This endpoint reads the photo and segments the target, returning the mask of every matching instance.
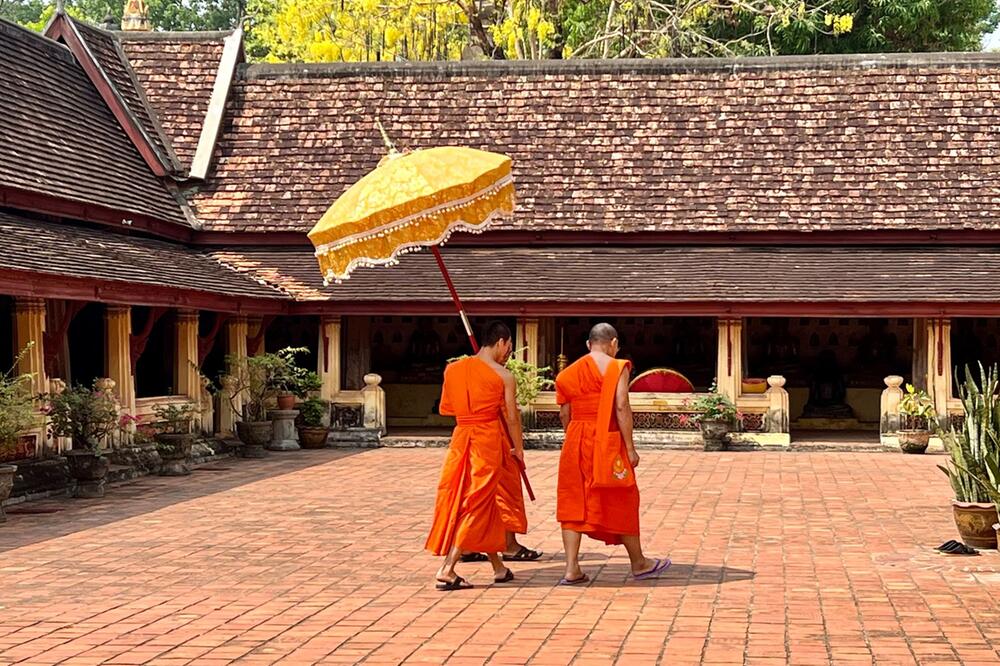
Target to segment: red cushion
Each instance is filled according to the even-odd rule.
[[[686,393],[694,393],[694,386],[686,377],[674,370],[663,368],[657,368],[642,373],[630,383],[630,392]]]

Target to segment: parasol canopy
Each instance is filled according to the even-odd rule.
[[[344,281],[357,266],[393,265],[400,254],[443,243],[456,230],[479,232],[500,216],[512,216],[514,208],[514,190],[510,157],[473,148],[445,146],[402,153],[393,151],[380,162],[379,166],[349,188],[334,202],[308,235],[316,250],[316,254],[325,283]]]

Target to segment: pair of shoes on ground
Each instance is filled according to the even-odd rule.
[[[456,591],[461,590],[472,589],[475,587],[465,579],[457,575],[452,581],[437,579],[436,588],[439,591]],[[513,571],[507,567],[504,575],[500,578],[494,578],[494,584],[501,584],[513,581],[515,577]]]

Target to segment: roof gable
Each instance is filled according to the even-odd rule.
[[[233,31],[217,32],[116,32],[114,35],[127,58],[150,105],[154,109],[179,160],[185,169],[190,169],[206,119],[216,78],[219,73],[226,41]]]
[[[164,182],[153,174],[67,46],[0,20],[0,145],[0,204],[117,224],[188,226],[180,202]]]
[[[72,18],[63,13],[58,13],[45,30],[46,36],[63,42],[69,47],[98,91],[154,174],[161,176],[175,174],[181,167],[153,111],[148,103],[120,46],[112,34]]]

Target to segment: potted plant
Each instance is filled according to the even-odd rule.
[[[308,353],[308,349],[303,347],[288,347],[280,350],[274,355],[276,359],[275,366],[274,382],[277,393],[276,397],[279,410],[290,410],[295,408],[296,398],[303,399],[312,391],[320,389],[321,381],[316,372],[311,372],[297,365],[295,358],[298,354]]]
[[[734,403],[726,396],[718,392],[714,382],[707,394],[698,397],[691,405],[692,409],[696,412],[694,419],[698,424],[703,438],[704,450],[709,451],[718,451],[725,450],[728,446],[728,438],[737,418],[737,409]]]
[[[938,466],[949,477],[955,496],[952,504],[955,522],[962,540],[966,545],[978,548],[997,548],[997,532],[992,526],[1000,521],[997,511],[997,492],[1000,488],[1000,379],[995,366],[988,371],[979,365],[980,381],[977,383],[969,368],[965,368],[965,379],[958,389],[964,412],[960,431],[953,427],[941,436],[950,458],[948,466]]]
[[[33,345],[29,344],[17,357],[12,367],[0,376],[0,454],[6,455],[15,450],[20,436],[36,424],[37,417],[32,392],[32,375],[18,373],[16,369],[21,359]],[[3,501],[9,498],[13,486],[14,476],[17,470],[17,465],[0,463],[0,522],[7,520],[2,505]]]
[[[76,482],[73,495],[82,498],[103,498],[106,477],[110,463],[100,450],[101,442],[121,428],[116,401],[111,393],[100,388],[95,380],[95,385],[89,388],[79,385],[66,388],[62,392],[45,394],[43,411],[47,414],[50,432],[55,436],[71,438],[72,449],[64,453],[68,462],[70,474]]]
[[[228,373],[222,377],[221,382],[226,392],[230,407],[240,419],[236,424],[237,436],[242,444],[241,455],[248,458],[257,458],[266,456],[265,447],[272,438],[273,426],[268,416],[268,401],[277,395],[282,375],[285,371],[285,361],[276,354],[269,353],[250,357],[234,355],[227,356]]]
[[[196,406],[188,401],[180,404],[158,405],[154,407],[155,420],[152,427],[158,451],[163,462],[159,474],[165,476],[183,476],[191,473],[191,450],[194,437],[192,430],[193,421],[198,413]]]
[[[904,427],[898,433],[899,446],[904,453],[921,454],[926,451],[932,432],[932,423],[937,417],[933,402],[925,391],[916,389],[912,384],[906,384],[904,394],[899,404],[899,409],[903,422]]]
[[[316,397],[310,397],[299,404],[298,429],[300,443],[303,448],[310,449],[317,449],[325,447],[330,428],[326,421],[329,414],[329,402]]]

